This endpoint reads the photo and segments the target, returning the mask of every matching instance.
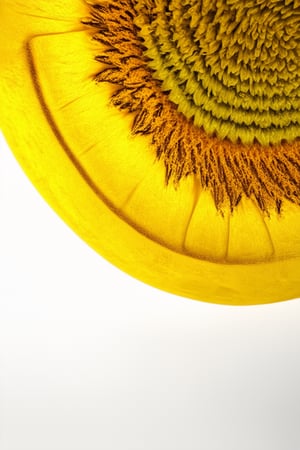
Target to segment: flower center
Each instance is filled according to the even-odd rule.
[[[229,207],[232,212],[244,196],[252,199],[261,211],[267,214],[273,209],[280,213],[284,200],[300,205],[300,33],[300,0],[226,0],[113,0],[109,2],[100,0],[91,7],[91,17],[84,23],[97,29],[93,38],[100,43],[97,58],[100,64],[99,71],[94,78],[97,83],[110,83],[115,86],[110,102],[124,113],[132,115],[132,134],[148,135],[157,159],[164,163],[166,186],[172,181],[177,186],[183,178],[194,177],[203,189],[211,191],[217,210]]]
[[[192,118],[196,126],[203,127],[208,134],[230,139],[234,143],[240,141],[245,144],[252,144],[255,140],[263,145],[276,144],[284,140],[290,141],[300,136],[300,1],[237,0],[136,0],[134,7],[136,14],[134,21],[146,46],[145,54],[150,60],[148,64],[154,72],[153,76],[161,81],[163,90],[169,92],[169,98],[187,118]]]

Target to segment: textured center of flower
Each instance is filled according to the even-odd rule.
[[[210,190],[217,210],[235,209],[243,197],[251,198],[264,215],[275,209],[280,214],[286,200],[300,206],[300,0],[196,0],[98,0],[91,8],[91,16],[85,23],[95,29],[94,39],[100,43],[96,59],[100,62],[99,71],[94,78],[95,82],[113,84],[111,104],[132,117],[131,134],[149,136],[144,145],[151,145],[158,161],[164,162],[166,187],[172,181],[177,187],[184,178],[193,177],[202,190]]]
[[[203,127],[208,134],[247,144],[257,141],[263,145],[276,144],[285,140],[291,141],[300,136],[300,0],[246,0],[137,0],[134,6],[136,13],[135,22],[146,47],[145,54],[150,60],[148,64],[154,72],[153,76],[161,81],[163,90],[169,92],[169,98],[187,118],[191,118],[196,126]]]

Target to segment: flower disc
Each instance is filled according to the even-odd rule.
[[[52,207],[81,237],[107,259],[134,276],[152,285],[183,296],[217,303],[238,304],[267,303],[300,296],[300,1],[295,1],[179,0],[46,1],[2,0],[0,11],[2,38],[0,46],[0,125],[13,151],[29,177]]]

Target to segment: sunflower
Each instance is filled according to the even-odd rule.
[[[48,202],[69,225],[90,245],[115,265],[147,283],[182,296],[218,303],[235,304],[258,304],[293,298],[300,295],[300,4],[297,0],[167,0],[113,0],[109,1],[59,0],[2,0],[0,8],[2,38],[0,46],[0,125],[9,144],[26,173]]]

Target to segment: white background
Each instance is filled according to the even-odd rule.
[[[300,300],[255,307],[230,307],[206,304],[177,297],[144,285],[111,266],[79,239],[52,211],[39,196],[24,175],[2,139],[0,145],[0,450],[278,450],[300,450]]]

